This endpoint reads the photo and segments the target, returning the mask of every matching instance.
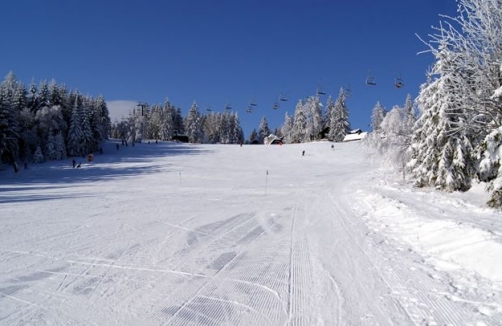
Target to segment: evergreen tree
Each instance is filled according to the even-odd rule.
[[[253,129],[250,135],[249,139],[250,143],[253,143],[255,141],[259,141],[259,137],[258,133],[256,129]]]
[[[333,141],[337,142],[341,142],[349,132],[350,125],[349,120],[349,115],[348,110],[346,104],[346,91],[342,88],[339,93],[338,97],[330,110],[329,125],[329,131],[328,138]]]
[[[378,132],[380,125],[383,120],[385,116],[386,112],[385,108],[379,103],[378,101],[373,109],[371,121],[371,125],[372,129],[374,132]]]
[[[19,113],[16,109],[13,100],[15,89],[18,88],[18,83],[13,73],[11,71],[0,85],[0,159],[2,162],[6,162],[10,164],[14,167],[14,171],[17,172],[18,168],[16,161],[19,151],[19,145],[18,141],[20,137],[19,133],[18,118]]]
[[[291,143],[300,143],[304,142],[308,140],[308,129],[307,131],[308,123],[308,116],[305,107],[304,103],[300,100],[297,104],[295,110],[293,125],[289,136]]]
[[[286,138],[284,140],[289,143],[291,142],[290,135],[293,127],[293,123],[294,121],[292,117],[286,111],[285,116],[284,123],[281,129],[282,136]]]
[[[265,138],[269,136],[271,132],[269,127],[268,124],[267,120],[265,116],[263,116],[261,120],[258,132],[258,138],[260,143],[263,143]]]
[[[84,137],[81,127],[81,122],[82,120],[80,114],[80,110],[78,106],[78,101],[76,98],[73,110],[68,133],[67,146],[68,154],[71,156],[79,156],[85,153],[83,145],[83,141]]]
[[[429,85],[422,88],[418,98],[418,105],[423,113],[418,122],[412,141],[412,149],[411,160],[408,166],[417,186],[432,186],[438,189],[450,191],[460,190],[465,191],[470,187],[472,173],[475,164],[471,158],[472,152],[472,146],[470,140],[461,126],[465,123],[465,116],[463,99],[457,95],[461,92],[462,78],[458,68],[455,64],[458,53],[452,52],[448,45],[444,43],[435,54],[437,59],[433,72],[439,77]]]
[[[99,142],[108,138],[111,126],[111,122],[110,118],[109,113],[105,99],[103,95],[99,95],[96,101],[95,109],[96,113],[96,128],[95,139]]]
[[[87,154],[91,153],[96,149],[95,146],[93,134],[91,126],[90,116],[91,118],[92,113],[89,107],[83,107],[80,111],[81,122],[82,142],[82,147],[84,152],[81,154]]]
[[[203,119],[201,115],[198,110],[197,104],[194,102],[191,107],[185,120],[184,124],[186,133],[188,137],[190,143],[199,143],[203,142],[204,137],[203,130]]]
[[[186,132],[184,126],[184,120],[182,115],[181,108],[177,108],[174,117],[174,129],[177,134],[185,134]]]
[[[323,128],[323,124],[322,105],[320,101],[319,94],[308,98],[306,102],[306,111],[309,118],[308,121],[308,125],[307,134],[310,140],[316,140],[320,139],[322,130]]]

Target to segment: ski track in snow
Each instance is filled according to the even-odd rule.
[[[502,325],[502,283],[497,262],[502,258],[502,223],[497,213],[459,196],[414,189],[382,169],[378,157],[357,143],[343,144],[319,143],[277,146],[221,146],[162,143],[157,146],[142,144],[116,151],[114,141],[104,146],[105,154],[78,170],[69,168],[67,162],[51,162],[33,166],[17,175],[0,170],[0,325],[380,325]]]

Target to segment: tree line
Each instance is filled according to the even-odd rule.
[[[111,137],[119,139],[133,143],[140,142],[144,139],[152,139],[168,141],[178,140],[185,141],[192,143],[227,144],[238,144],[244,142],[244,134],[240,124],[239,118],[237,113],[228,111],[222,112],[214,112],[210,111],[206,114],[201,113],[195,101],[191,106],[187,115],[183,118],[180,108],[176,108],[167,98],[163,105],[156,105],[150,106],[146,104],[140,104],[137,109],[134,109],[130,115],[119,122],[112,124]]]
[[[12,165],[17,173],[19,162],[42,162],[46,160],[61,160],[69,157],[80,156],[97,151],[102,140],[107,139],[110,131],[110,123],[109,114],[105,100],[103,96],[93,97],[83,95],[76,90],[68,91],[65,85],[58,85],[53,79],[51,82],[43,81],[37,85],[33,80],[28,88],[15,77],[14,73],[10,72],[0,85],[0,162]]]

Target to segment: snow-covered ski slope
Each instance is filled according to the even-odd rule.
[[[34,165],[16,175],[10,170],[0,171],[0,325],[479,325],[502,325],[502,221],[500,212],[484,208],[486,198],[479,186],[464,194],[444,194],[412,188],[390,172],[373,152],[357,143],[335,144],[334,151],[329,143],[275,146],[195,145],[167,143],[143,144],[115,149],[115,143],[110,141],[92,163],[83,162],[82,168],[72,169],[70,160]]]

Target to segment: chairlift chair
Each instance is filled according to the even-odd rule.
[[[276,110],[279,108],[279,104],[277,102],[273,104],[273,109]]]
[[[231,110],[232,109],[231,105],[227,103],[225,106],[225,110]]]
[[[398,76],[395,80],[395,87],[398,89],[404,86],[404,85],[401,78],[399,77]]]
[[[376,82],[374,78],[375,77],[369,76],[366,79],[366,85],[372,86],[376,86]]]
[[[326,95],[326,93],[323,89],[319,88],[316,92],[317,95]]]

